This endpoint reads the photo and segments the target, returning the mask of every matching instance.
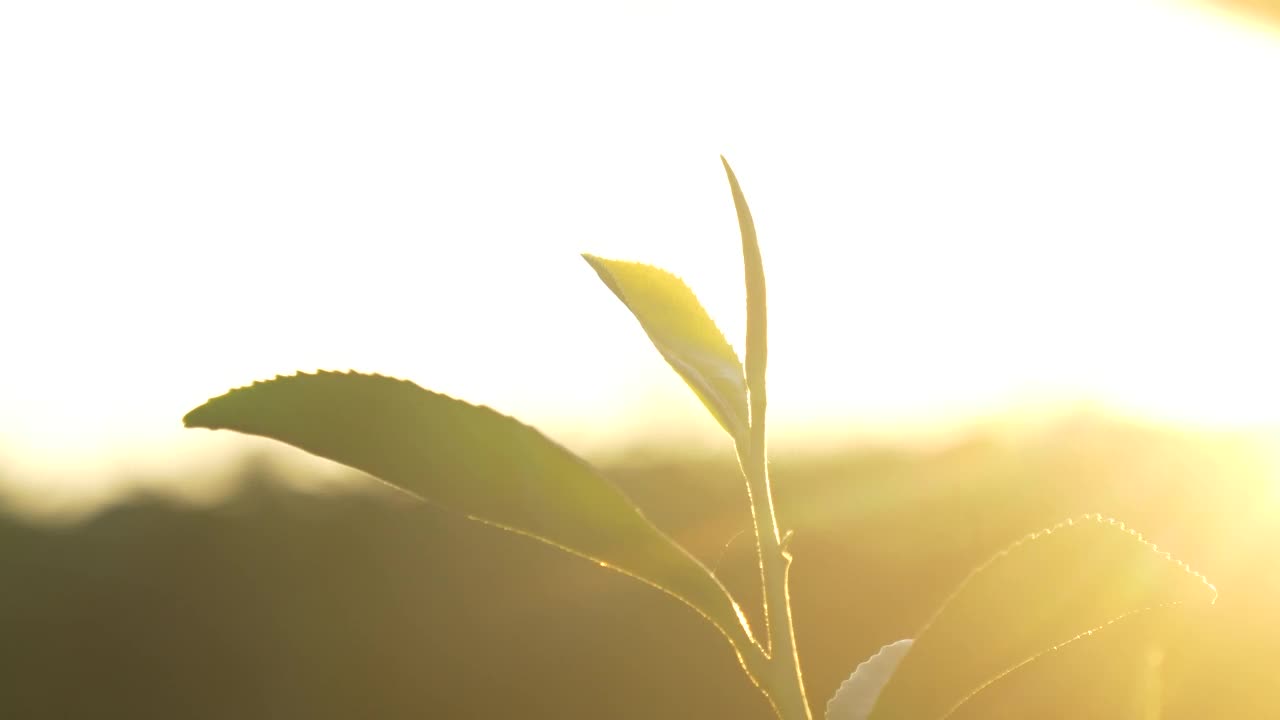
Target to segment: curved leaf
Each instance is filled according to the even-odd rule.
[[[727,160],[721,155],[721,160],[729,182],[741,233],[747,303],[746,378],[752,402],[752,414],[762,412],[767,360],[767,309],[766,286],[761,256],[753,218],[737,178]]]
[[[826,720],[866,720],[880,693],[911,646],[913,641],[908,638],[884,646],[870,658],[858,665],[850,677],[843,682],[826,707]]]
[[[1216,600],[1216,589],[1205,579],[1117,521],[1093,515],[1077,518],[1024,538],[973,572],[920,633],[879,698],[868,720],[940,720],[949,716],[969,698],[1004,675],[1046,653],[1127,616],[1157,607]]]
[[[617,487],[597,474],[587,463],[531,427],[491,410],[426,390],[410,382],[377,375],[321,372],[281,377],[228,392],[191,411],[184,419],[185,426],[230,430],[272,438],[360,470],[419,497],[492,525],[534,537],[652,584],[689,604],[716,625],[742,655],[751,641],[739,608],[716,578],[689,553],[651,524]]]
[[[659,352],[686,382],[725,430],[744,448],[748,435],[748,420],[746,388],[742,365],[734,350],[688,286],[678,277],[662,269],[639,263],[606,259],[584,253],[584,258],[606,284],[634,315]]]

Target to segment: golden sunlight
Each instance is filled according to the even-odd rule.
[[[1034,6],[1009,1],[940,8],[928,23],[906,8],[876,5],[805,7],[783,17],[738,6],[565,8],[514,12],[497,21],[468,10],[421,10],[390,28],[325,12],[308,14],[309,33],[286,32],[298,14],[279,7],[248,27],[228,16],[197,21],[179,38],[107,13],[51,46],[8,28],[0,46],[42,58],[43,76],[8,78],[9,95],[40,112],[13,117],[1,183],[15,209],[0,219],[0,236],[16,239],[16,272],[0,288],[0,302],[25,312],[5,329],[10,354],[1,382],[0,453],[21,468],[128,467],[158,447],[178,448],[180,411],[230,387],[300,369],[354,368],[391,374],[517,415],[580,447],[612,447],[627,433],[720,443],[714,426],[576,254],[649,261],[684,276],[740,351],[744,317],[735,219],[716,154],[731,158],[755,211],[770,282],[773,429],[782,443],[857,430],[899,435],[1008,410],[1087,401],[1158,418],[1209,426],[1280,425],[1272,311],[1280,302],[1269,268],[1280,222],[1273,211],[1280,121],[1280,42],[1197,6],[1136,1]],[[336,60],[322,38],[352,21],[377,38]],[[472,28],[505,49],[502,62],[444,27]],[[594,24],[596,33],[568,32],[567,17]],[[242,51],[216,62],[228,32]],[[173,88],[163,103],[150,89]]]
[[[1265,720],[1280,719],[1280,281],[1280,5],[1262,0],[978,0],[928,3],[717,0],[386,2],[0,2],[0,234],[0,717],[314,717],[729,718],[1034,717]],[[763,424],[756,346],[746,383],[741,196],[749,201],[768,286],[768,422]],[[669,277],[608,260],[648,262],[684,279],[715,323]],[[760,334],[758,266],[752,263],[753,338]]]

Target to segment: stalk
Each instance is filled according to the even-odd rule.
[[[764,612],[769,655],[766,677],[758,678],[781,720],[812,720],[803,684],[790,609],[789,574],[791,559],[780,538],[772,500],[763,433],[763,423],[752,422],[752,441],[743,468],[747,479],[758,543],[758,550],[764,585]],[[763,417],[755,413],[756,408],[763,408],[764,402],[752,403],[754,417]]]
[[[745,373],[750,402],[750,435],[745,449],[739,446],[739,460],[747,482],[763,584],[763,606],[766,630],[768,661],[757,679],[781,720],[811,720],[797,653],[789,600],[789,571],[791,559],[780,537],[768,473],[765,413],[767,404],[765,373],[767,362],[767,311],[765,280],[753,219],[735,175],[722,157],[733,195],[742,237],[747,304],[747,321]]]

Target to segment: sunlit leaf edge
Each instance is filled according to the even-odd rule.
[[[989,567],[1019,548],[1044,536],[1070,528],[1080,523],[1089,522],[1107,525],[1129,535],[1155,554],[1200,583],[1209,593],[1208,605],[1215,605],[1218,595],[1218,589],[1207,577],[1145,538],[1141,532],[1129,527],[1122,521],[1096,512],[1072,517],[1047,528],[1027,534],[993,555],[986,561],[969,573],[966,577],[938,608],[915,638],[924,636],[937,619],[944,615],[952,601],[962,594],[971,581]],[[1112,625],[1138,615],[1162,608],[1185,605],[1185,600],[1175,600],[1132,610],[1082,631],[1065,640],[1047,647],[998,673],[973,688],[935,720],[946,720],[970,700],[1004,677],[1046,655],[1092,635]],[[868,718],[875,718],[879,704],[879,697]]]

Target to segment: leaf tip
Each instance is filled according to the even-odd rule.
[[[737,181],[736,176],[730,164],[723,154],[719,156],[723,167],[730,181],[731,185],[737,187]]]
[[[276,375],[273,379],[256,381],[248,385],[231,389],[220,395],[210,398],[183,416],[182,423],[185,428],[224,429],[228,427],[223,416],[229,401],[239,397],[242,391],[295,377],[314,378],[326,375],[355,374],[320,370],[314,373],[299,371],[292,376]]]
[[[826,706],[825,720],[866,720],[875,706],[878,697],[913,644],[913,639],[904,639],[884,646],[872,656],[858,665],[850,676],[839,687]]]
[[[232,390],[219,396],[213,397],[186,413],[182,419],[184,428],[218,429],[214,416],[219,401],[236,391]]]
[[[188,412],[182,417],[183,428],[218,429],[223,426],[218,425],[215,415],[220,401],[235,391],[233,390],[220,396],[211,398]]]

